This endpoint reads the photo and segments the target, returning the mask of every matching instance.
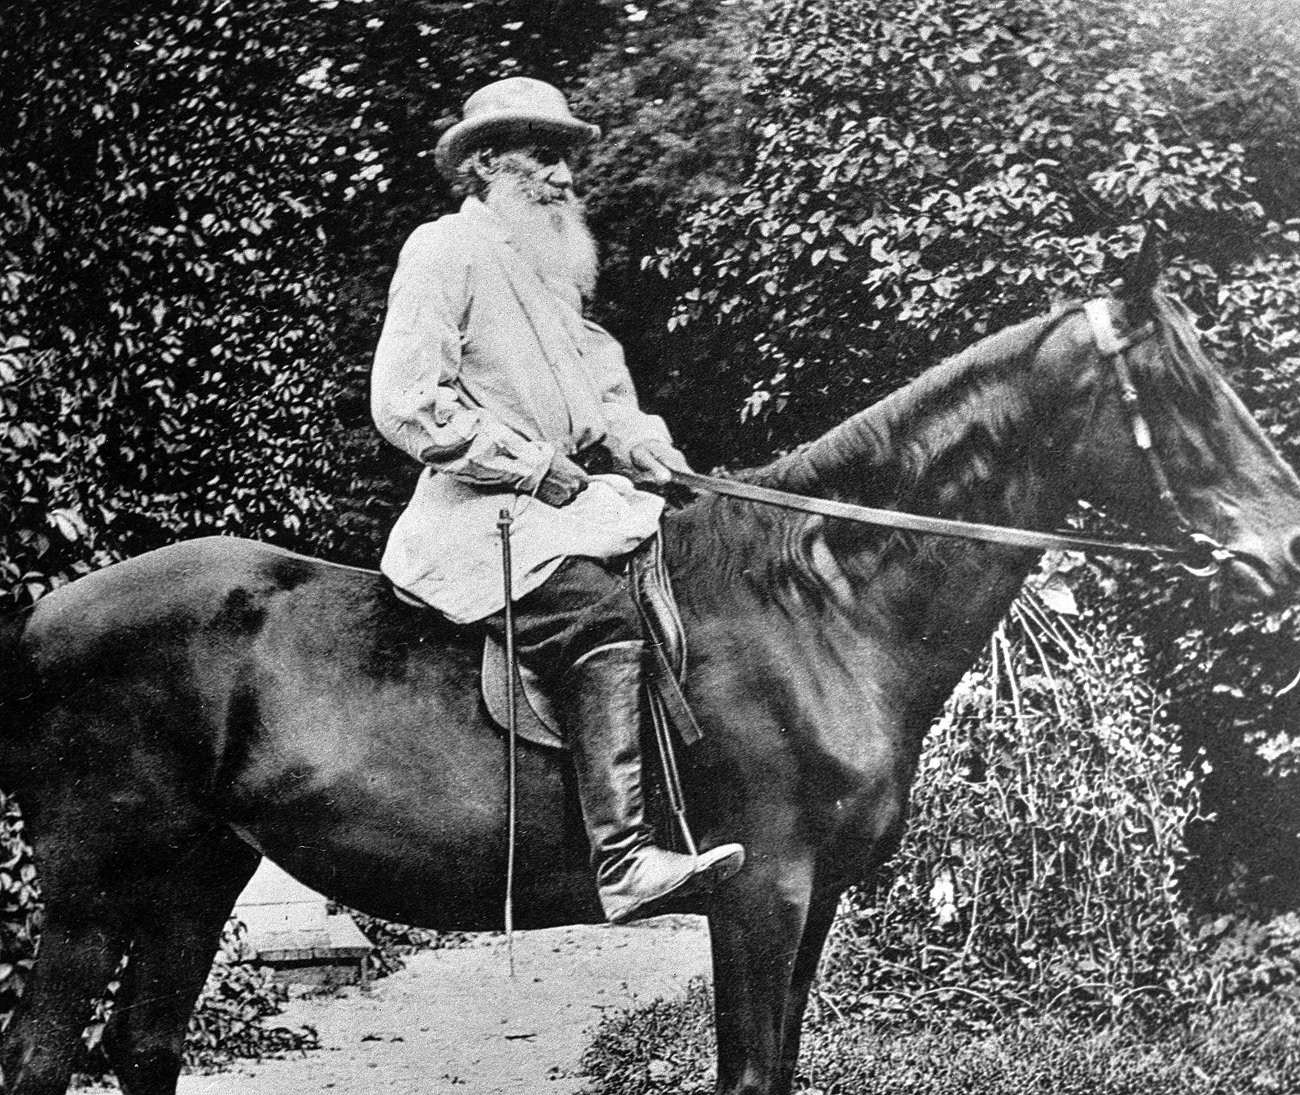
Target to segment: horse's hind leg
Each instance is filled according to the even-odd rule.
[[[223,827],[204,833],[185,846],[182,858],[151,884],[131,923],[130,959],[104,1039],[104,1049],[125,1095],[173,1095],[183,1058],[188,1021],[212,963],[224,925],[239,894],[257,866],[260,855]]]
[[[112,893],[67,891],[55,870],[42,874],[45,911],[37,957],[0,1049],[1,1080],[8,1095],[63,1095],[68,1086],[80,1036],[91,1016],[92,1006],[106,987],[123,953],[120,904]]]

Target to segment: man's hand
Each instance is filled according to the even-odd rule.
[[[643,443],[633,447],[629,452],[629,458],[634,467],[644,474],[640,478],[657,484],[664,485],[670,483],[673,471],[683,471],[688,472],[692,470],[682,453],[670,445],[659,443]]]
[[[563,454],[557,452],[552,461],[536,492],[536,497],[547,504],[558,507],[565,506],[587,487],[588,479],[587,473],[576,463]]]

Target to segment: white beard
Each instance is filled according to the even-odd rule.
[[[512,244],[543,279],[573,289],[583,300],[590,297],[596,285],[599,264],[596,244],[587,226],[584,207],[578,199],[571,197],[555,200],[544,200],[539,185],[511,173],[502,175],[493,182],[488,202],[508,227]]]

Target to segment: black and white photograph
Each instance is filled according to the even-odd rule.
[[[0,1095],[1300,1095],[1300,0],[64,0],[0,0]]]

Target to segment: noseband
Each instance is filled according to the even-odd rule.
[[[1145,462],[1161,503],[1177,531],[1187,544],[1178,563],[1186,572],[1199,577],[1208,577],[1218,572],[1223,562],[1231,560],[1234,553],[1206,533],[1196,530],[1188,519],[1170,485],[1168,476],[1153,445],[1151,432],[1140,405],[1140,398],[1128,365],[1127,351],[1155,337],[1156,327],[1150,320],[1121,337],[1115,329],[1106,299],[1094,299],[1084,304],[1083,311],[1089,323],[1095,346],[1103,359],[1110,362],[1116,373],[1121,400],[1134,441]]]

